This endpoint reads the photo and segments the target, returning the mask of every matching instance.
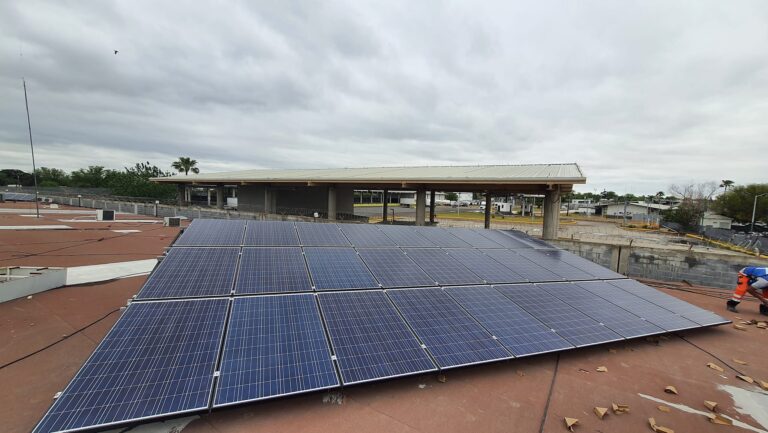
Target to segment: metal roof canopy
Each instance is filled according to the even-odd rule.
[[[153,178],[155,182],[178,184],[209,185],[236,184],[242,185],[255,184],[268,184],[272,186],[312,186],[346,184],[362,189],[414,189],[423,188],[439,190],[471,191],[540,192],[559,184],[562,192],[568,192],[574,184],[586,184],[586,178],[576,163],[563,164],[493,165],[459,166],[429,166],[350,168],[308,169],[264,169]]]

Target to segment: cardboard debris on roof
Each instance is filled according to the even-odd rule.
[[[731,425],[734,423],[728,418],[727,418],[720,414],[716,413],[711,413],[706,415],[711,423],[723,425]]]
[[[740,360],[736,358],[732,358],[732,361],[738,364],[743,365],[748,365],[748,363],[746,361]]]
[[[594,412],[599,419],[603,419],[604,417],[608,412],[608,408],[598,407],[594,407]]]
[[[758,380],[758,383],[762,389],[768,391],[768,382],[762,381],[763,380]]]
[[[733,327],[738,330],[742,331],[746,331],[747,328],[745,326],[737,324],[733,324]]]
[[[447,381],[447,376],[444,374],[440,374],[437,376],[437,380],[442,383],[448,382]]]
[[[613,354],[617,353],[617,350],[613,348],[609,348],[608,351],[611,353],[615,353]]]
[[[748,376],[744,375],[737,375],[736,377],[742,380],[751,384],[755,383],[754,382],[754,379]]]
[[[715,411],[718,403],[713,401],[709,401],[705,400],[704,403],[705,406],[711,411]]]
[[[768,328],[768,323],[764,322],[758,322],[756,325],[757,328],[764,329]]]
[[[614,413],[618,415],[619,414],[628,413],[630,410],[629,406],[625,404],[622,404],[612,403],[612,409]]]
[[[670,386],[665,387],[664,392],[666,393],[678,395],[678,393],[677,389],[673,386],[670,385]]]
[[[606,372],[608,371],[607,367],[603,366],[600,366],[596,368],[597,373],[598,372]]]
[[[657,424],[654,418],[649,418],[648,420],[651,428],[654,432],[669,433],[674,433],[674,430],[671,429]]]
[[[525,376],[525,375],[524,371],[520,370],[518,370],[517,369],[516,374],[521,377]]]
[[[659,405],[658,407],[657,405],[657,409],[662,412],[668,413],[672,410],[668,407],[663,405]]]
[[[578,424],[579,420],[575,418],[564,417],[566,426],[570,431],[574,431],[574,426]]]
[[[715,370],[720,372],[724,372],[724,369],[718,365],[711,362],[710,362],[706,364],[707,366],[708,367]]]

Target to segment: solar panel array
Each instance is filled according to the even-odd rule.
[[[28,193],[6,192],[0,192],[0,197],[2,200],[15,201],[24,201],[26,202],[31,201],[35,201],[35,195]]]
[[[728,323],[725,319],[580,258],[520,232],[510,231],[391,226],[216,220],[194,220],[154,270],[139,294],[34,430],[41,433],[95,428],[388,378],[515,358],[661,333]]]

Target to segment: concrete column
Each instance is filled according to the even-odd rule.
[[[385,223],[388,219],[388,191],[389,190],[385,189],[383,190],[382,205],[383,210],[382,219]]]
[[[217,186],[216,189],[216,206],[219,210],[224,208],[224,198],[225,190],[223,186]]]
[[[434,224],[435,220],[435,191],[431,189],[430,194],[430,201],[429,220],[430,224]]]
[[[273,203],[272,197],[274,193],[268,186],[264,186],[264,213],[274,213],[274,210],[272,205]]]
[[[185,186],[182,184],[177,184],[177,201],[179,206],[183,206],[185,202],[186,197],[186,193]]]
[[[210,208],[211,204],[211,188],[208,188],[207,191],[207,204]]]
[[[328,186],[328,197],[327,214],[328,214],[327,218],[330,220],[336,220],[337,213],[336,210],[337,209],[336,204],[336,190],[334,186]]]
[[[425,210],[426,194],[426,190],[422,187],[417,190],[416,195],[416,217],[415,226],[425,226]]]
[[[491,221],[492,196],[490,193],[485,193],[485,202],[484,225],[484,229],[490,229]]]
[[[559,185],[555,185],[552,190],[546,190],[543,206],[543,231],[542,238],[545,240],[552,240],[557,239],[559,226],[559,213],[561,200],[560,195],[560,189]]]

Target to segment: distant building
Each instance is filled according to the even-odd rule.
[[[633,202],[629,203],[602,203],[595,206],[596,214],[611,217],[622,217],[643,219],[649,216],[658,216],[663,211],[670,209],[673,206],[661,204],[640,202]]]
[[[717,214],[713,212],[705,212],[700,221],[700,227],[707,227],[725,229],[731,229],[733,219],[722,215]]]

